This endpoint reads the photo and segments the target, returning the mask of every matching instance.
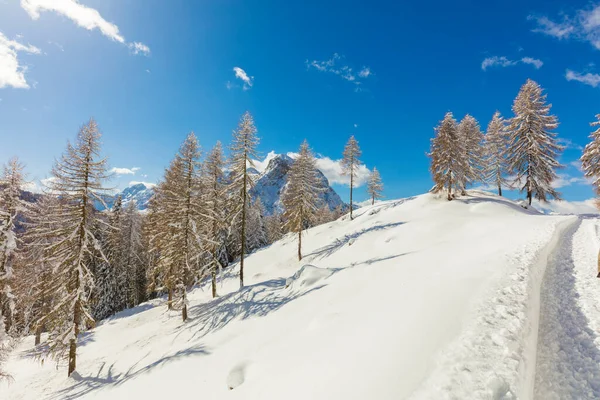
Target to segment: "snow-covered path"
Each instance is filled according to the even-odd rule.
[[[573,246],[581,245],[578,240],[574,242],[574,236],[583,226],[579,218],[564,230],[555,248],[550,255],[542,285],[540,303],[540,320],[538,338],[535,386],[535,398],[547,400],[558,399],[600,399],[600,351],[593,342],[598,338],[581,307],[576,280],[576,263],[573,258]]]

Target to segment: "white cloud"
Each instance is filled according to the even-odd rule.
[[[358,128],[358,124],[354,123],[356,124],[353,124],[354,128]]]
[[[580,144],[575,143],[571,140],[566,138],[558,138],[557,141],[560,144],[564,146],[569,149],[582,150],[583,150],[583,146],[579,145]]]
[[[551,200],[547,203],[542,203],[537,200],[533,200],[533,206],[537,209],[547,213],[570,214],[596,214],[600,213],[595,204],[596,200],[594,198],[582,201],[563,201]]]
[[[233,70],[235,73],[235,77],[242,80],[244,82],[243,86],[243,90],[247,90],[251,88],[253,84],[254,77],[250,77],[242,68],[238,67],[234,67]],[[230,85],[229,81],[227,87],[230,90],[233,86]]]
[[[558,178],[552,182],[552,187],[556,189],[573,185],[582,185],[589,184],[589,180],[582,176],[578,177],[571,176],[567,174],[558,174]]]
[[[113,167],[109,172],[119,176],[122,175],[135,175],[136,172],[140,170],[141,169],[137,167],[131,168],[125,168]]]
[[[600,50],[600,5],[596,5],[591,8],[577,10],[574,16],[563,16],[562,21],[558,22],[553,21],[545,16],[529,16],[528,19],[535,21],[537,25],[532,31],[537,32],[560,39],[567,39],[571,38],[587,42],[596,48]]]
[[[359,72],[359,76],[363,78],[365,78],[369,77],[372,73],[369,67],[363,67]]]
[[[145,185],[147,188],[153,188],[157,185],[154,183],[139,181],[130,181],[128,185],[128,186],[132,186],[136,185],[141,184]]]
[[[140,42],[134,42],[129,44],[130,49],[134,52],[132,53],[137,55],[142,54],[147,56],[151,53],[150,48],[146,45]]]
[[[584,74],[567,69],[565,77],[568,81],[577,81],[593,87],[597,87],[600,83],[600,75],[598,74],[586,73]]]
[[[575,27],[572,22],[566,20],[560,23],[552,22],[548,17],[542,16],[535,16],[531,15],[527,18],[536,22],[537,23],[537,27],[533,29],[533,32],[541,33],[561,39],[567,38],[572,35],[575,31]]]
[[[530,57],[524,57],[519,60],[511,60],[504,56],[491,56],[493,57],[488,57],[483,60],[481,66],[482,70],[485,71],[491,67],[505,67],[514,66],[521,63],[532,65],[537,69],[541,68],[543,66],[543,62],[541,60]]]
[[[305,63],[308,69],[314,68],[318,71],[332,73],[339,76],[345,80],[353,83],[360,86],[363,82],[359,79],[365,79],[373,74],[372,70],[367,66],[363,66],[361,70],[356,74],[351,67],[344,62],[345,56],[334,53],[330,59],[323,61],[314,60],[312,61],[306,60]],[[355,88],[356,92],[363,91],[359,88]]]
[[[64,47],[60,44],[56,42],[50,41],[48,41],[48,44],[56,46],[61,52],[64,52]]]
[[[539,69],[543,66],[543,62],[541,60],[532,58],[530,57],[525,57],[521,59],[521,62],[532,65],[537,69]]]
[[[19,52],[22,52],[32,54],[41,54],[40,49],[31,45],[25,45],[15,40],[10,40],[0,31],[0,88],[9,87],[26,89],[30,87],[25,77],[27,67],[20,64],[17,56]]]
[[[116,25],[105,20],[97,10],[79,3],[78,0],[21,0],[21,6],[29,15],[32,19],[36,20],[40,18],[40,13],[44,11],[54,12],[70,19],[79,26],[88,30],[98,29],[103,35],[119,43],[124,44],[131,48],[134,54],[141,54],[148,55],[150,51],[149,47],[139,42],[127,43],[124,37],[120,34],[119,29]]]

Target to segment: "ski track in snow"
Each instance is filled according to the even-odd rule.
[[[569,227],[549,258],[544,280],[542,284],[540,318],[534,398],[546,400],[561,399],[600,399],[600,350],[595,343],[598,339],[598,333],[591,328],[588,318],[583,311],[579,295],[580,289],[577,280],[582,278],[595,279],[595,270],[589,271],[586,277],[577,275],[576,258],[577,251],[584,245],[586,239],[579,232],[585,233],[581,220]],[[594,254],[588,252],[586,259],[596,260]]]

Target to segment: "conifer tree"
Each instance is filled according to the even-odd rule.
[[[372,199],[372,206],[375,200],[382,198],[383,184],[379,172],[376,167],[374,167],[369,177],[367,185],[367,191]]]
[[[18,218],[24,219],[29,209],[28,204],[20,198],[25,179],[23,171],[24,167],[17,158],[13,158],[4,167],[2,176],[0,180],[0,317],[3,321],[6,332],[13,331],[15,312],[15,295],[12,287],[14,280],[14,268],[17,255],[22,243],[17,233]]]
[[[482,172],[483,160],[483,153],[482,149],[483,137],[479,124],[475,118],[467,114],[458,125],[458,137],[462,144],[462,154],[464,158],[464,170],[461,176],[460,185],[462,194],[465,195],[467,184],[483,180]]]
[[[430,170],[433,176],[434,186],[431,191],[436,193],[446,189],[448,201],[452,200],[452,191],[453,187],[457,189],[462,188],[461,184],[464,180],[464,172],[467,167],[462,144],[459,138],[457,122],[454,118],[452,113],[448,112],[443,119],[435,129],[436,135],[431,141],[431,149],[428,155],[431,159],[431,163]]]
[[[248,225],[247,243],[246,245],[249,253],[264,246],[267,244],[267,237],[264,219],[265,210],[260,198],[256,198],[250,205],[248,210],[247,227]]]
[[[273,214],[265,217],[265,227],[267,240],[267,244],[271,244],[279,240],[283,237],[284,232],[283,231],[283,226],[282,215],[278,213]]]
[[[216,279],[217,273],[222,269],[222,262],[226,253],[225,243],[227,234],[226,195],[225,172],[224,174],[225,162],[222,147],[220,142],[219,141],[208,155],[204,163],[203,184],[204,188],[203,201],[205,212],[208,217],[205,241],[205,250],[207,254],[205,267],[211,278],[212,295],[214,299],[217,295],[217,286]]]
[[[255,167],[253,160],[259,158],[256,150],[259,140],[256,135],[257,131],[252,117],[248,111],[242,117],[237,129],[233,133],[233,142],[231,146],[231,155],[230,166],[231,170],[230,181],[231,179],[230,187],[232,219],[235,225],[231,228],[237,231],[235,236],[239,236],[240,274],[240,287],[244,287],[244,257],[246,252],[247,234],[247,212],[250,202],[250,196],[249,191],[254,184],[252,175],[248,174],[247,168]]]
[[[178,153],[165,172],[164,180],[157,188],[154,201],[150,204],[153,209],[153,234],[154,250],[160,254],[156,266],[162,271],[153,278],[159,275],[169,294],[168,304],[169,308],[181,310],[183,322],[187,320],[187,289],[191,284],[197,271],[202,251],[202,225],[201,182],[200,147],[194,133],[190,133],[180,148]]]
[[[507,181],[505,177],[507,170],[505,155],[507,143],[507,135],[505,122],[497,110],[492,119],[488,125],[485,137],[485,149],[484,168],[485,182],[498,188],[498,196],[502,196],[502,187],[506,185]]]
[[[53,271],[57,263],[51,256],[52,252],[50,245],[61,239],[53,234],[57,228],[54,221],[49,217],[50,213],[58,209],[62,200],[51,194],[42,196],[32,207],[32,215],[27,223],[24,238],[25,247],[23,265],[20,275],[20,280],[24,282],[23,290],[20,291],[26,299],[30,308],[26,319],[31,327],[35,335],[35,345],[40,344],[42,334],[46,329],[46,317],[54,307],[54,299],[58,294],[53,289]]]
[[[352,221],[353,217],[352,213],[353,211],[353,189],[355,182],[357,178],[358,170],[360,166],[360,158],[362,154],[357,141],[354,136],[351,136],[346,145],[344,149],[342,162],[341,162],[343,174],[350,177],[350,218]]]
[[[137,208],[135,200],[131,200],[127,204],[124,211],[120,229],[122,245],[123,266],[125,278],[125,305],[128,309],[141,303],[145,298],[146,277],[145,264],[145,250],[142,238],[142,218]]]
[[[52,281],[47,289],[47,295],[55,297],[55,306],[38,323],[51,327],[49,338],[49,353],[56,358],[62,358],[68,351],[68,376],[76,370],[76,358],[77,340],[80,332],[88,327],[94,326],[95,322],[90,313],[89,302],[91,292],[94,286],[94,281],[90,267],[90,260],[96,256],[95,251],[100,252],[105,261],[105,256],[98,240],[93,233],[93,227],[99,218],[94,208],[94,201],[102,202],[103,182],[106,178],[106,159],[100,158],[100,134],[96,122],[92,119],[81,128],[74,144],[68,143],[66,151],[55,164],[52,170],[53,179],[49,182],[49,192],[62,200],[52,206],[47,215],[50,231],[45,234],[54,237],[55,241],[46,248],[47,262],[54,264]]]
[[[282,197],[282,201],[284,208],[284,216],[288,230],[298,234],[298,259],[302,260],[302,232],[313,220],[319,206],[319,185],[320,181],[316,166],[316,160],[306,140],[302,144],[297,158],[292,165],[288,174],[288,183]],[[359,154],[353,150],[348,154],[353,154],[356,161]]]
[[[586,177],[592,179],[592,185],[599,196],[600,194],[600,113],[595,116],[597,120],[589,124],[593,127],[598,127],[589,135],[590,141],[586,146],[581,157],[582,168]]]
[[[550,114],[551,105],[546,103],[546,96],[540,86],[530,78],[522,87],[513,104],[512,108],[515,115],[510,121],[508,128],[509,136],[509,142],[507,152],[507,159],[509,170],[516,175],[514,182],[526,181],[520,190],[527,192],[527,198],[530,206],[534,196],[541,201],[547,201],[549,197],[560,199],[560,195],[551,185],[557,177],[555,169],[562,167],[557,160],[564,147],[559,145],[556,138],[557,134],[552,131],[559,125],[556,116]]]

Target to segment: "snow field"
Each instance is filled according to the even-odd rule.
[[[296,260],[296,238],[292,234],[246,258],[247,286],[240,291],[235,268],[224,271],[218,299],[211,299],[208,285],[190,291],[190,321],[182,324],[177,313],[167,311],[163,299],[157,299],[109,319],[83,337],[78,356],[78,374],[67,379],[66,370],[47,361],[42,367],[30,357],[33,338],[26,338],[6,366],[16,379],[10,386],[0,385],[0,399],[119,399],[188,396],[212,399],[384,399],[527,398],[534,390],[538,295],[544,272],[544,260],[574,217],[544,216],[499,197],[475,191],[462,199],[450,202],[429,194],[407,199],[383,202],[357,210],[353,222],[345,218],[309,230],[303,238],[303,261]]]

